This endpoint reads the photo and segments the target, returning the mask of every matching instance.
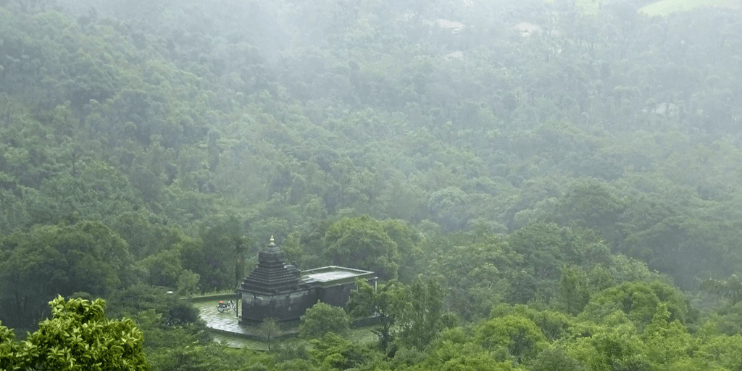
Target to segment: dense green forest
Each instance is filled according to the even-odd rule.
[[[440,0],[246,0],[0,0],[0,367],[62,367],[57,354],[18,361],[12,355],[52,344],[49,330],[57,320],[72,328],[90,321],[131,333],[130,369],[177,370],[742,370],[742,268],[742,3],[651,17],[638,11],[652,0],[594,0],[590,9],[569,0],[444,1]],[[182,295],[232,289],[256,263],[256,255],[272,234],[301,269],[333,264],[373,270],[384,280],[377,292],[361,289],[345,312],[318,307],[302,326],[302,340],[278,345],[269,352],[236,351],[213,342],[192,305],[162,293],[170,289]],[[349,316],[380,315],[379,342],[373,346],[349,340],[342,328],[322,331],[321,318],[331,317],[347,326]],[[121,355],[102,353],[103,363]]]

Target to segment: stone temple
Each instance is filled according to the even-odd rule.
[[[344,307],[349,300],[351,291],[356,287],[356,279],[362,278],[375,286],[377,279],[374,272],[335,266],[330,266],[308,270],[302,272],[295,265],[285,264],[283,252],[271,236],[270,242],[266,248],[259,253],[259,264],[243,281],[237,288],[238,297],[241,304],[241,323],[249,325],[258,324],[266,318],[274,318],[281,322],[298,321],[304,312],[319,301],[336,306]]]

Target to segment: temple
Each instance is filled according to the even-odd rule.
[[[329,266],[301,272],[295,265],[285,265],[283,252],[271,236],[268,246],[260,252],[258,265],[242,282],[236,290],[241,303],[241,322],[248,325],[260,323],[266,318],[274,318],[282,322],[298,321],[305,311],[319,301],[342,307],[346,305],[350,297],[351,290],[355,288],[355,279],[362,278],[375,285],[377,278],[373,272],[343,267]]]

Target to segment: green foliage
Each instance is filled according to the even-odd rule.
[[[742,301],[742,281],[735,275],[731,275],[726,281],[722,281],[710,279],[703,281],[701,285],[702,290],[719,296],[727,299],[732,306]]]
[[[301,323],[299,327],[300,337],[305,338],[316,338],[323,337],[326,333],[331,332],[336,334],[343,335],[348,332],[350,324],[350,318],[341,307],[335,307],[321,302],[320,301],[306,311],[301,317]]]
[[[573,315],[579,314],[587,304],[590,298],[588,275],[579,267],[562,267],[561,276],[559,282],[559,299],[566,312]]]
[[[440,284],[431,279],[424,281],[419,276],[409,287],[406,300],[407,306],[404,311],[399,322],[401,329],[399,334],[399,338],[402,343],[409,347],[413,347],[419,350],[424,350],[427,346],[435,337],[444,324],[443,321],[443,310],[442,306],[444,293]]]
[[[376,289],[367,282],[363,280],[357,280],[356,282],[358,289],[352,292],[348,307],[350,314],[354,317],[368,317],[373,316],[378,318],[380,325],[376,332],[379,338],[379,347],[385,351],[394,338],[392,331],[393,326],[401,319],[405,311],[407,295],[407,288],[402,284],[397,281],[390,281],[385,283],[379,284]]]
[[[159,324],[168,326],[177,325],[183,325],[200,322],[197,309],[188,301],[180,300],[178,296],[173,294],[167,294],[168,289],[164,287],[156,287],[145,285],[134,285],[119,291],[111,295],[109,302],[111,315],[117,317],[131,317],[137,315],[138,313],[150,310],[159,315],[162,322]]]
[[[453,235],[446,238],[431,240],[426,244],[425,249],[431,252],[429,258],[430,273],[439,275],[445,294],[444,305],[466,320],[475,317],[485,317],[494,304],[498,304],[505,300],[506,290],[512,287],[507,276],[514,271],[517,263],[522,261],[522,257],[515,253],[504,238],[489,233],[478,235],[472,234],[466,235]]]
[[[602,232],[603,236],[609,241],[614,241],[616,235],[615,226],[624,209],[624,202],[616,197],[609,189],[599,183],[593,182],[586,182],[581,184],[576,185],[563,196],[558,207],[558,215],[561,220],[577,224],[582,227],[589,228]]]
[[[595,353],[591,354],[581,354],[575,351],[575,358],[582,363],[593,369],[645,369],[649,370],[653,369],[653,365],[646,358],[643,354],[643,345],[639,338],[634,326],[630,323],[613,323],[609,324],[610,327],[593,335],[590,340],[590,346],[594,349]]]
[[[578,322],[573,317],[560,312],[556,312],[548,310],[537,310],[524,305],[507,306],[509,305],[500,305],[493,308],[490,317],[495,318],[507,316],[518,316],[529,320],[536,324],[548,341],[552,342],[563,338],[567,338],[575,334],[581,334],[590,333],[590,325]]]
[[[102,370],[150,370],[142,348],[143,338],[142,333],[129,318],[119,321],[106,319],[104,314],[105,302],[99,299],[91,303],[87,300],[77,299],[66,301],[60,296],[49,303],[51,308],[51,318],[41,322],[37,331],[29,335],[27,340],[18,345],[12,345],[12,334],[4,327],[0,327],[3,336],[0,357],[4,369]]]
[[[250,351],[238,351],[231,349],[212,343],[212,344],[201,346],[188,345],[180,346],[175,346],[163,352],[155,354],[151,361],[153,369],[169,371],[181,370],[196,371],[214,371],[243,370],[250,371],[271,370],[273,362],[270,356]]]
[[[201,290],[217,290],[235,287],[240,280],[245,277],[241,273],[244,268],[244,259],[243,255],[247,250],[250,241],[244,234],[242,227],[236,217],[230,217],[229,219],[221,221],[215,226],[206,230],[202,231],[201,241],[194,242],[185,247],[183,251],[183,267],[199,275]],[[177,283],[178,277],[177,274],[174,278],[173,287]]]
[[[670,320],[677,320],[684,324],[689,320],[689,311],[687,302],[683,295],[675,288],[665,283],[655,281],[650,283],[640,282],[629,282],[604,290],[593,295],[582,313],[586,318],[597,320],[605,318],[615,311],[622,311],[639,328],[643,328],[650,323],[657,310],[663,306],[670,312]]]
[[[367,216],[356,218],[344,218],[332,224],[325,233],[323,240],[325,246],[324,255],[336,265],[347,266],[374,271],[378,275],[383,278],[392,279],[397,277],[399,262],[398,244],[387,235],[383,224]]]
[[[458,187],[448,187],[432,193],[428,203],[428,207],[435,220],[442,226],[445,231],[454,231],[463,227],[469,219],[468,202],[469,196]]]
[[[157,254],[150,255],[141,262],[142,266],[150,273],[147,281],[150,285],[175,288],[177,284],[180,276],[183,271],[181,264],[180,250],[174,249],[170,250],[164,250]]]
[[[9,370],[16,365],[16,354],[19,348],[18,344],[14,342],[14,333],[9,329],[0,323],[0,369]]]
[[[528,367],[530,371],[580,371],[584,370],[580,362],[566,354],[562,349],[554,347],[549,347],[538,354],[534,361]]]
[[[364,369],[464,369],[565,368],[603,370],[718,370],[738,367],[738,307],[727,305],[711,320],[725,336],[697,329],[695,315],[677,288],[655,282],[666,273],[681,290],[696,291],[699,277],[729,277],[742,263],[737,244],[742,239],[740,125],[740,13],[708,8],[655,19],[636,13],[648,2],[512,2],[378,1],[250,2],[226,0],[214,4],[193,0],[173,2],[5,0],[0,2],[0,318],[15,329],[29,329],[46,315],[45,303],[58,295],[110,298],[112,312],[141,320],[155,369],[299,369],[349,367]],[[165,289],[188,295],[200,290],[231,289],[245,275],[259,244],[272,234],[283,240],[288,258],[307,268],[331,263],[364,268],[411,285],[386,284],[378,294],[361,285],[354,304],[364,315],[379,314],[385,351],[416,352],[396,365],[357,345],[335,341],[338,349],[321,357],[285,360],[279,366],[253,354],[234,354],[203,343],[208,340],[192,308],[162,296]],[[438,328],[455,326],[454,315],[475,330],[500,317],[535,325],[552,346],[514,366],[505,345],[485,349],[463,329],[449,329],[436,340]],[[703,283],[701,288],[734,304],[739,296],[734,278]],[[511,327],[499,324],[488,338],[507,339]],[[414,281],[420,272],[441,283],[441,289]]]
[[[375,355],[372,350],[350,342],[345,340],[335,333],[327,332],[322,338],[311,341],[313,348],[310,352],[310,357],[316,365],[328,367],[332,369],[343,370],[360,366],[365,364],[375,357]]]
[[[268,351],[271,351],[271,345],[279,333],[280,329],[277,319],[268,317],[264,319],[259,326],[260,332],[263,337],[268,343]]]
[[[69,226],[60,225],[37,226],[26,232],[17,231],[3,240],[3,249],[10,252],[7,259],[0,264],[0,293],[2,293],[2,308],[6,311],[10,324],[17,327],[28,328],[42,317],[44,302],[59,294],[68,296],[75,292],[87,292],[96,296],[105,295],[133,281],[131,269],[132,261],[129,255],[127,243],[101,222],[83,221]]]
[[[507,349],[509,355],[513,356],[519,363],[535,358],[537,354],[547,346],[546,338],[535,323],[528,319],[521,317],[509,315],[504,317],[494,318],[479,325],[476,330],[475,340],[486,349],[492,350],[498,347],[502,347]]]
[[[199,288],[199,284],[200,276],[196,273],[192,272],[186,269],[181,272],[176,283],[177,291],[178,295],[185,296],[190,296],[200,291]]]

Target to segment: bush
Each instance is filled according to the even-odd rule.
[[[329,305],[325,303],[319,302],[307,310],[305,314],[301,317],[300,332],[300,337],[305,338],[319,338],[330,332],[342,335],[348,332],[350,324],[350,318],[342,308]]]

